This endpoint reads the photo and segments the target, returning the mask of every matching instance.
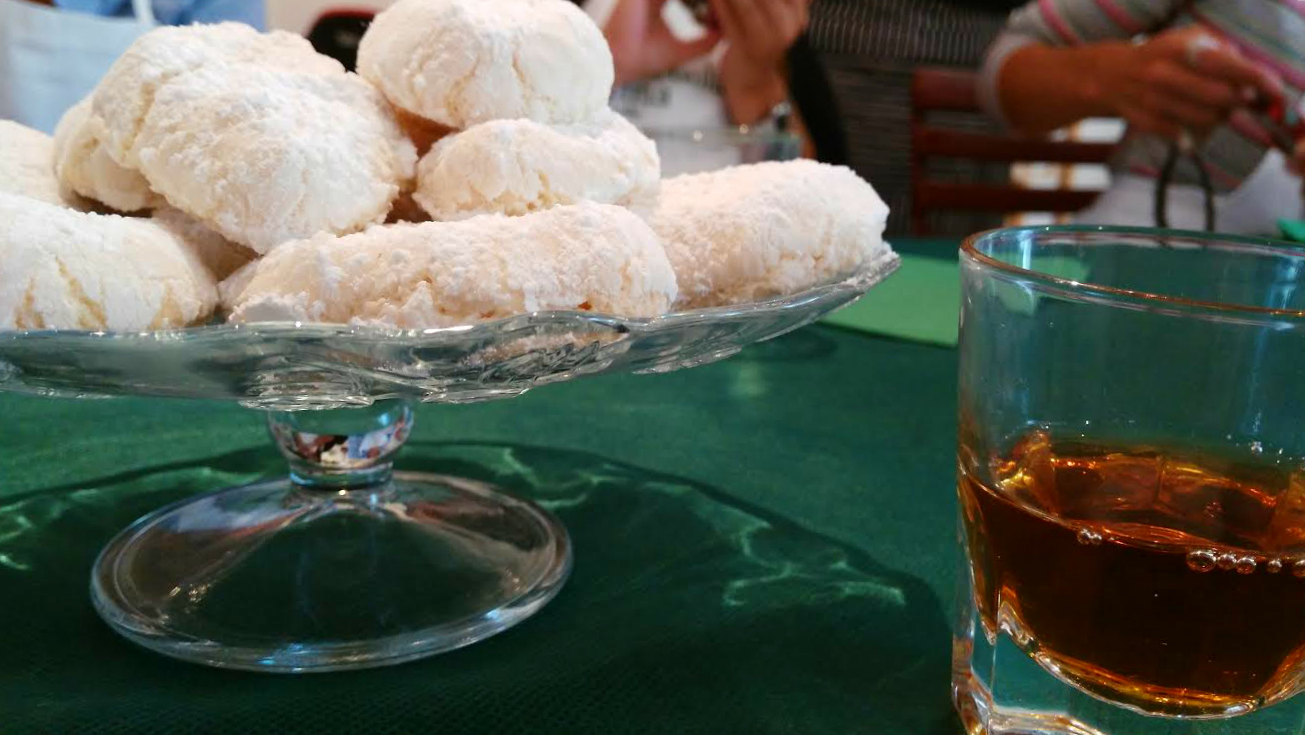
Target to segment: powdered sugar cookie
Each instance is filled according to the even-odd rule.
[[[53,170],[54,144],[50,136],[12,121],[0,120],[0,192],[23,196],[64,207],[68,205]]]
[[[487,213],[520,215],[554,206],[587,201],[615,204],[649,212],[655,204],[660,178],[660,167],[655,144],[617,113],[607,111],[594,123],[556,127],[521,119],[486,122],[440,140],[418,164],[418,186],[413,198],[437,220],[456,220]]]
[[[526,118],[555,125],[591,120],[606,106],[614,78],[612,55],[601,31],[583,11],[567,0],[400,0],[376,16],[362,40],[358,55],[358,72],[382,90],[393,104],[436,123],[459,129],[494,119]]]
[[[325,235],[282,245],[257,264],[251,279],[238,272],[227,291],[234,301],[232,321],[295,321],[389,325],[402,328],[427,328],[467,324],[542,310],[584,310],[635,317],[651,317],[665,312],[676,296],[675,277],[661,245],[646,223],[628,210],[610,205],[587,203],[550,209],[521,217],[485,216],[462,221],[380,226],[344,238]]]
[[[182,74],[158,88],[136,137],[137,163],[150,185],[172,204],[232,240],[263,254],[282,242],[323,232],[348,233],[384,219],[397,195],[411,183],[416,156],[412,143],[401,133],[390,108],[378,92],[354,74],[325,75],[292,73],[246,64],[216,64]]]
[[[53,165],[54,172],[61,185],[81,196],[86,197],[121,212],[131,212],[155,208],[165,203],[162,197],[153,191],[144,177],[138,172],[121,166],[110,157],[100,142],[102,121],[92,116],[91,101],[89,97],[67,111],[55,129]]]
[[[180,75],[207,66],[226,63],[252,63],[279,70],[308,74],[340,75],[344,73],[344,67],[335,60],[317,53],[305,38],[281,30],[263,34],[246,25],[229,22],[217,24],[157,28],[137,39],[110,68],[93,95],[93,114],[103,121],[102,143],[108,155],[119,164],[128,168],[137,168],[137,137],[159,89]]]
[[[202,321],[212,313],[216,302],[216,284],[188,244],[169,230],[149,220],[81,212],[24,197],[0,193],[0,263],[0,329],[69,329],[130,331],[182,327]]]
[[[822,282],[852,272],[864,262],[891,251],[882,238],[889,210],[871,186],[849,169],[804,160],[739,166],[714,172],[675,177],[663,181],[658,207],[650,222],[662,240],[679,282],[681,305],[688,308],[751,302],[804,290]]]

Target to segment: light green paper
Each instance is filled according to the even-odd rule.
[[[860,301],[825,318],[823,323],[865,332],[931,344],[954,347],[958,340],[960,291],[959,265],[958,260],[906,254],[902,254],[900,270],[870,290]],[[1087,281],[1089,274],[1087,266],[1074,258],[1063,256],[1040,256],[1034,265],[1036,271],[1072,281]],[[1026,312],[1033,309],[1033,294],[1020,292],[1029,299],[1028,303],[1008,304],[1011,308]]]
[[[898,271],[868,292],[861,300],[825,318],[822,323],[866,332],[944,346],[957,345],[960,294],[959,265],[956,260],[903,254]]]
[[[1278,222],[1283,238],[1289,240],[1300,243],[1305,243],[1305,221],[1301,220],[1281,219]]]

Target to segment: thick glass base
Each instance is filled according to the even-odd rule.
[[[506,629],[535,613],[559,591],[571,568],[571,546],[565,529],[549,512],[480,483],[442,476],[396,472],[391,480],[363,489],[308,488],[284,480],[225,490],[176,503],[148,515],[114,538],[103,550],[92,572],[91,591],[96,610],[118,633],[143,646],[174,658],[220,667],[275,672],[337,671],[400,663],[465,646]]]
[[[967,735],[1300,735],[1305,732],[1305,697],[1297,697],[1253,712],[1216,718],[1208,716],[1182,717],[1145,714],[1118,703],[1105,701],[1056,677],[1022,649],[1003,630],[990,642],[972,611],[953,640],[952,696]]]

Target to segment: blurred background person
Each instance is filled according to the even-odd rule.
[[[754,125],[766,119],[789,96],[784,71],[785,54],[807,27],[809,0],[713,0],[701,17],[707,22],[693,26],[693,17],[684,4],[665,0],[591,0],[585,8],[599,23],[612,48],[616,69],[615,107],[634,122],[652,127]]]
[[[1213,206],[1217,229],[1225,232],[1275,234],[1279,218],[1299,219],[1302,211],[1301,185],[1253,109],[1272,99],[1282,99],[1294,110],[1305,85],[1305,10],[1290,0],[1037,0],[1016,11],[987,54],[980,91],[986,110],[1018,132],[1037,136],[1090,117],[1120,117],[1130,126],[1112,164],[1112,185],[1092,206],[1078,214],[1075,221],[1085,223],[1157,226],[1157,182],[1171,162],[1165,219],[1174,228],[1205,228],[1207,199]]]
[[[50,133],[64,112],[88,94],[115,60],[140,35],[159,24],[184,24],[236,19],[261,29],[265,17],[261,0],[0,0],[0,116]]]
[[[790,91],[815,139],[820,128],[833,128],[822,137],[839,141],[829,161],[848,165],[871,182],[891,208],[888,231],[895,234],[909,233],[913,210],[912,193],[911,85],[913,73],[922,66],[978,70],[988,47],[1001,31],[1011,10],[1024,4],[1025,0],[815,0],[811,6],[809,28],[799,47],[805,45],[811,56],[806,62],[821,69],[832,98],[817,106],[804,104],[811,85],[794,83]],[[1006,182],[1011,178],[1010,166],[973,160],[941,159],[930,163],[931,174],[964,182]],[[1002,225],[1002,216],[982,212],[948,211],[934,213],[932,221],[936,231],[964,234]],[[998,132],[998,126],[981,113],[946,112],[936,114],[933,121],[951,128],[982,133]],[[807,110],[812,106],[829,111],[821,115]]]
[[[785,57],[807,28],[810,0],[712,0],[696,4],[696,12],[679,0],[591,0],[583,5],[603,30],[613,54],[617,79],[611,106],[658,142],[665,174],[721,167],[757,157],[792,157],[798,154],[796,138],[791,152],[762,151],[750,152],[733,148],[726,129],[741,126],[759,142],[783,133],[791,121]]]
[[[704,170],[742,162],[798,155],[800,141],[792,135],[779,135],[791,120],[788,77],[793,76],[801,87],[798,102],[804,114],[810,109],[821,125],[813,131],[817,144],[810,153],[821,153],[822,160],[838,160],[842,140],[822,69],[802,43],[810,0],[690,0],[698,14],[681,0],[576,0],[603,29],[613,52],[617,78],[611,106],[658,141],[666,175],[692,170]],[[304,33],[319,51],[339,59],[352,69],[358,43],[372,14],[390,4],[387,0],[356,0],[343,9],[327,0],[267,0],[270,26]]]

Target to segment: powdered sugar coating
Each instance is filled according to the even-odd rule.
[[[216,302],[216,284],[187,243],[151,220],[81,212],[24,197],[0,193],[0,263],[0,329],[70,329],[132,331],[181,327],[200,322],[212,313]]]
[[[384,219],[393,201],[413,177],[417,153],[399,128],[388,105],[377,91],[353,74],[324,75],[291,73],[247,64],[214,63],[176,77],[158,89],[137,136],[138,166],[153,188],[166,196],[169,202],[232,240],[263,254],[282,242],[323,232],[348,233]]]
[[[861,263],[890,251],[882,237],[889,209],[871,186],[848,168],[803,160],[740,166],[713,172],[664,179],[658,207],[651,223],[663,242],[680,284],[680,306],[691,308],[752,302],[794,293],[855,270]]]
[[[0,192],[28,197],[52,204],[68,206],[53,170],[54,144],[50,136],[12,121],[0,120]]]
[[[413,198],[437,220],[456,220],[487,213],[514,215],[585,201],[616,204],[650,212],[655,203],[660,181],[660,166],[655,144],[617,113],[607,111],[594,123],[557,127],[522,119],[485,122],[440,140],[418,164],[418,186]]]
[[[613,58],[601,31],[583,11],[566,0],[400,0],[376,16],[362,40],[358,54],[358,72],[382,90],[394,105],[438,123],[460,129],[494,119],[526,118],[556,125],[592,120],[606,106],[614,78]]]
[[[55,129],[53,162],[54,172],[61,185],[81,196],[94,200],[120,212],[133,212],[158,207],[165,203],[162,197],[153,191],[144,177],[138,172],[121,166],[110,157],[100,142],[103,128],[102,121],[92,115],[91,98],[88,97],[68,110]]]
[[[160,88],[182,74],[217,63],[253,63],[269,68],[307,74],[339,75],[345,71],[338,61],[317,53],[303,36],[282,31],[263,33],[240,23],[227,23],[158,28],[140,37],[118,58],[97,87],[93,97],[93,114],[104,122],[102,142],[107,153],[119,164],[128,168],[137,168],[137,136]]]
[[[246,285],[242,277],[226,291],[235,299],[232,321],[285,321],[374,324],[405,328],[428,328],[462,325],[536,311],[583,310],[634,317],[650,317],[666,312],[676,295],[675,277],[661,245],[645,222],[624,208],[586,202],[518,217],[489,215],[462,221],[380,226],[347,237],[320,236],[283,245],[259,262]]]

